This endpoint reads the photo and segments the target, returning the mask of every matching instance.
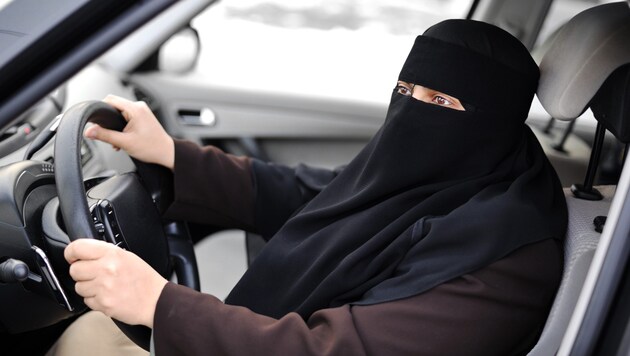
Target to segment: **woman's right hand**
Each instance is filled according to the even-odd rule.
[[[108,95],[103,101],[111,105],[120,111],[128,123],[122,132],[106,129],[95,124],[85,130],[85,137],[102,141],[110,144],[116,148],[120,148],[124,150],[132,157],[145,162],[158,164],[173,170],[174,166],[174,141],[166,132],[145,102],[134,102],[118,96]]]

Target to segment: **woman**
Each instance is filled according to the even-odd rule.
[[[143,324],[152,327],[156,354],[347,354],[468,354],[522,354],[532,347],[543,325],[561,276],[562,254],[559,242],[566,229],[566,208],[559,181],[531,131],[524,124],[537,85],[538,69],[523,45],[505,31],[486,23],[451,19],[435,25],[418,37],[403,67],[383,126],[365,147],[340,173],[303,167],[293,169],[227,155],[212,147],[203,148],[169,138],[145,105],[110,96],[105,100],[122,111],[129,123],[122,134],[95,127],[85,132],[87,137],[106,141],[139,159],[164,165],[174,170],[175,201],[169,212],[170,216],[256,231],[268,239],[267,245],[223,303],[215,298],[167,282],[135,255],[99,241],[78,240],[65,250],[76,289],[88,306],[129,324]]]

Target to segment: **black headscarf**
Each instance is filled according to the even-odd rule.
[[[537,85],[538,69],[525,47],[507,32],[486,23],[463,20],[448,20],[434,26],[418,37],[400,74],[401,80],[444,92],[461,100],[468,110],[460,111],[423,102],[394,92],[384,124],[367,145],[330,184],[287,222],[270,241],[228,297],[226,303],[245,306],[257,312],[276,318],[295,311],[305,319],[316,310],[348,304],[374,304],[414,296],[449,280],[484,267],[526,244],[564,236],[567,220],[566,206],[560,183],[533,134],[524,123]]]

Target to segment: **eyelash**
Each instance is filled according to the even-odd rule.
[[[408,88],[402,85],[397,85],[396,90],[397,93],[403,95],[407,96],[411,96],[412,94],[411,90]]]
[[[440,105],[449,106],[454,104],[449,100],[439,95],[435,95],[437,96],[434,96],[433,100],[436,104]],[[442,103],[438,102],[439,100],[443,101]]]
[[[440,95],[436,95],[432,98],[432,102],[433,102],[438,105],[443,106],[450,106],[454,104],[448,99]],[[402,85],[398,85],[396,88],[396,92],[402,95],[408,96],[412,96],[412,91],[408,88]]]

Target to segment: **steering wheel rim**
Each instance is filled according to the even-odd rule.
[[[60,207],[68,235],[71,241],[81,238],[97,238],[98,234],[94,226],[86,199],[86,192],[84,187],[80,149],[83,137],[83,130],[89,121],[111,129],[120,131],[127,124],[119,112],[108,104],[98,101],[89,101],[75,105],[65,113],[58,127],[55,142],[54,152],[55,156],[55,177],[58,194],[60,201]]]
[[[101,101],[88,101],[76,105],[66,111],[59,124],[55,141],[55,178],[60,208],[68,237],[72,241],[82,238],[100,238],[93,222],[86,197],[86,191],[84,187],[80,147],[83,139],[83,130],[88,122],[95,123],[107,128],[120,131],[125,127],[126,121],[118,110]],[[113,319],[119,328],[133,341],[145,350],[149,350],[151,329],[143,326],[133,325],[128,325]],[[134,161],[139,170],[143,163]]]

